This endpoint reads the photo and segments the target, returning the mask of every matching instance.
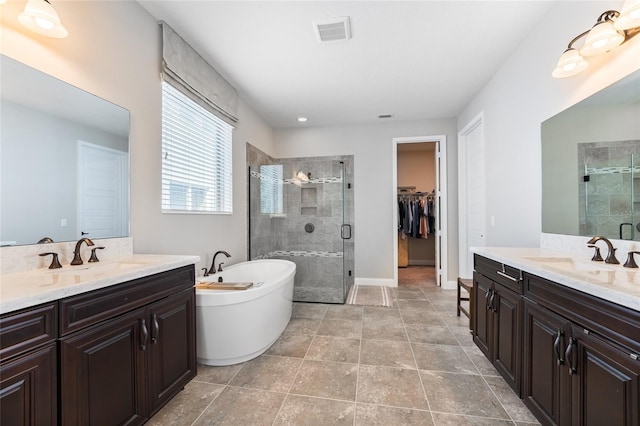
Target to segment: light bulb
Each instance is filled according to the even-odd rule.
[[[584,46],[580,49],[580,56],[592,56],[605,53],[618,46],[624,41],[625,37],[623,33],[615,29],[611,21],[603,21],[598,23],[591,29],[587,35]]]
[[[48,30],[49,30],[54,27],[54,23],[52,21],[37,16],[33,18],[35,19],[34,20],[37,25],[43,29]]]
[[[561,55],[555,68],[552,73],[552,76],[556,78],[563,78],[575,75],[587,68],[588,64],[576,49],[572,48],[569,48]]]
[[[32,31],[45,36],[56,38],[62,38],[67,37],[68,33],[66,29],[62,24],[59,17],[51,5],[51,4],[44,0],[28,0],[26,4],[23,12],[19,15],[18,20],[23,26]]]
[[[640,0],[626,0],[623,5],[619,15],[614,24],[614,27],[618,30],[626,30],[638,27],[640,27]]]

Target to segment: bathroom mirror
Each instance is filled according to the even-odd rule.
[[[640,70],[635,72],[542,123],[542,232],[549,233],[589,236],[602,235],[610,238],[640,241]]]
[[[0,246],[34,244],[46,236],[56,242],[77,240],[82,234],[92,238],[126,237],[129,232],[129,111],[10,58],[0,54]]]

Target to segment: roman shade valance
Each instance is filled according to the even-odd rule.
[[[165,22],[160,22],[163,34],[163,46],[162,73],[163,79],[177,88],[194,101],[228,123],[232,125],[238,121],[237,114],[237,92],[229,83]]]

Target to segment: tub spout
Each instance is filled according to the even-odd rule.
[[[214,254],[211,266],[208,272],[208,274],[215,274],[216,270],[215,265],[216,257],[220,254],[224,254],[227,258],[232,256],[230,254],[225,251],[218,251]],[[218,272],[222,271],[221,263],[218,267]]]

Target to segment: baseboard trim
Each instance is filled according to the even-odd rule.
[[[396,287],[397,285],[395,284],[393,279],[375,278],[362,278],[356,277],[353,283],[357,285],[370,286],[381,286]]]
[[[449,290],[456,290],[457,288],[457,281],[444,281],[442,285],[442,289]]]

